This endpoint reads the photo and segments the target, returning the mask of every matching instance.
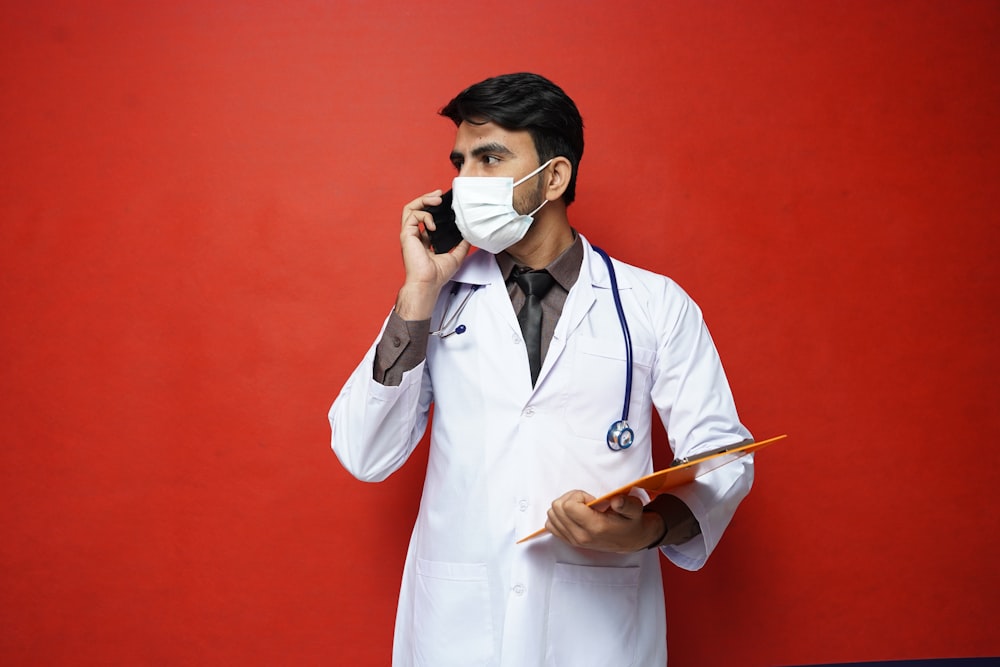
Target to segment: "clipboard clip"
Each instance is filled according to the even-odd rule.
[[[675,458],[670,465],[671,468],[691,463],[730,451],[752,443],[752,439],[751,440],[735,443],[702,452],[698,454],[687,457],[679,458]]]

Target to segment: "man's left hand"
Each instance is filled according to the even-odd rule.
[[[643,512],[643,505],[640,499],[633,496],[617,496],[606,502],[590,508],[587,504],[595,498],[584,491],[576,490],[567,493],[554,501],[547,515],[546,529],[572,546],[605,552],[626,553],[642,550],[664,533],[663,519],[655,512]]]

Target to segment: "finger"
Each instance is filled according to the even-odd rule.
[[[424,237],[426,236],[421,225],[422,221],[420,216],[425,215],[429,218],[429,214],[424,213],[421,211],[411,211],[404,217],[400,235],[401,240],[404,244],[408,243],[407,239],[414,238],[426,245]]]
[[[554,500],[547,512],[546,528],[553,534],[562,539],[569,541],[569,536],[564,505],[566,499],[570,494],[568,493]]]
[[[557,534],[572,544],[579,545],[589,538],[590,532],[587,522],[592,520],[595,512],[586,504],[595,498],[584,491],[574,490],[564,494],[554,501],[549,511],[549,520],[557,530]]]
[[[421,223],[425,225],[429,221],[433,222],[433,218],[429,212],[418,209],[419,210],[404,210],[405,212],[402,223],[404,229],[409,229],[415,227],[419,227]]]
[[[582,490],[572,490],[565,493],[554,501],[553,504],[577,504],[581,503],[585,504],[595,499],[594,497]]]
[[[577,525],[586,525],[586,523],[596,511],[587,504],[596,499],[586,492],[577,490],[565,494],[554,502],[565,515],[567,520]]]
[[[426,193],[418,197],[406,205],[403,209],[418,210],[422,209],[426,206],[431,205],[440,204],[442,200],[442,190],[436,188],[436,190]]]
[[[571,520],[567,520],[566,514],[554,507],[549,509],[547,516],[546,529],[555,536],[573,546],[583,546],[587,541],[589,534],[585,529]]]
[[[546,529],[555,536],[565,540],[566,538],[566,531],[563,523],[560,517],[550,508],[547,513],[547,518],[545,526]]]
[[[471,248],[471,244],[467,240],[463,239],[449,252],[450,256],[460,265],[463,261],[468,254]]]
[[[403,209],[402,219],[405,221],[408,215],[417,211],[422,211],[426,206],[433,205],[439,205],[442,201],[442,191],[438,189],[431,192],[424,194],[405,205]]]
[[[609,505],[609,509],[622,516],[628,519],[636,519],[641,517],[643,509],[643,505],[640,499],[634,496],[628,495],[623,495],[612,498]]]

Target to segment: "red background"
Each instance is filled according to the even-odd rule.
[[[0,663],[15,665],[196,664],[387,664],[398,581],[422,474],[424,451],[387,483],[367,486],[348,477],[329,450],[325,411],[382,322],[402,277],[396,233],[401,204],[450,180],[451,125],[434,113],[464,85],[506,71],[537,70],[562,85],[583,110],[589,137],[571,220],[590,238],[622,259],[671,275],[701,303],[722,354],[745,422],[759,438],[789,432],[790,440],[759,455],[757,483],[712,560],[702,572],[666,571],[671,666],[750,665],[999,654],[997,387],[1000,5],[993,1],[538,2],[514,3],[276,2],[4,2],[0,11],[0,411]]]

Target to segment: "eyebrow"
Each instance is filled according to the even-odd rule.
[[[474,147],[471,152],[471,157],[475,158],[490,153],[494,153],[506,156],[512,156],[515,154],[509,148],[502,144],[494,142],[490,142]],[[459,151],[451,151],[450,156],[451,163],[464,157]]]

